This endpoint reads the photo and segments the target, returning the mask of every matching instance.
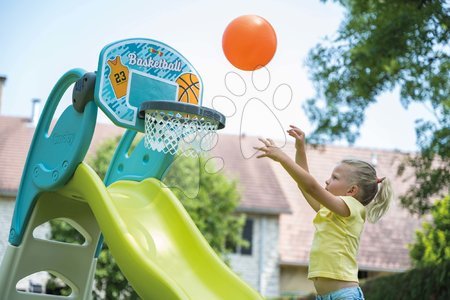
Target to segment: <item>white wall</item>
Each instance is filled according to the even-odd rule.
[[[4,198],[0,197],[0,262],[2,261],[4,254],[6,250],[6,246],[8,245],[9,231],[11,226],[11,222],[15,203],[14,198]]]
[[[278,248],[279,232],[279,221],[278,217],[268,216],[248,216],[254,220],[253,227],[253,248],[252,255],[244,255],[232,254],[229,256],[232,269],[245,281],[265,297],[274,297],[279,295],[280,273],[278,262],[279,262],[279,252]]]
[[[308,266],[281,266],[280,289],[281,295],[286,296],[303,296],[316,292],[312,281],[307,279],[308,270]]]

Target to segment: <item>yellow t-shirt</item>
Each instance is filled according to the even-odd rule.
[[[366,214],[365,207],[357,200],[350,196],[342,196],[350,211],[350,216],[346,217],[342,217],[332,212],[324,206],[321,207],[313,221],[314,225],[316,229],[310,254],[310,261],[309,265],[308,278],[322,277],[347,281],[354,281],[358,282],[358,268],[356,260],[359,246],[360,236],[364,225]]]

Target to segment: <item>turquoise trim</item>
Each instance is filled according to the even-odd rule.
[[[120,180],[124,180],[141,181],[148,178],[156,178],[161,180],[165,172],[172,162],[174,157],[173,155],[155,151],[145,148],[144,143],[144,138],[142,138],[132,151],[130,154],[129,151],[138,132],[131,130],[127,130],[120,141],[111,162],[104,180],[106,186]]]
[[[84,158],[91,142],[96,122],[97,112],[97,107],[93,101],[88,102],[83,113],[77,113],[71,105],[63,112],[49,136],[49,129],[57,107],[66,90],[87,72],[81,69],[73,69],[63,75],[52,90],[46,103],[33,137],[19,188],[9,236],[9,242],[16,247],[21,244],[23,236],[38,196],[43,191],[49,191],[56,190],[61,187],[70,179],[78,165]]]
[[[103,244],[104,240],[103,234],[101,234],[98,241],[96,248],[95,255],[94,253],[94,257],[96,260],[99,256],[102,249]]]

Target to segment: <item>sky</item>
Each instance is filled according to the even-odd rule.
[[[227,125],[223,132],[273,138],[281,143],[289,139],[285,132],[290,124],[297,125],[308,134],[313,129],[301,107],[307,99],[316,95],[305,64],[308,51],[325,38],[334,36],[344,17],[343,9],[331,1],[324,3],[318,0],[297,0],[271,1],[267,0],[227,1],[194,0],[190,1],[154,1],[134,0],[120,1],[28,0],[12,1],[0,0],[0,74],[7,77],[0,110],[3,115],[20,116],[31,116],[31,99],[38,98],[45,102],[53,86],[64,73],[73,68],[81,68],[91,72],[97,70],[100,51],[107,45],[118,40],[133,38],[149,38],[168,44],[188,59],[201,76],[203,84],[203,105],[217,109],[227,116]],[[367,148],[406,151],[417,151],[414,125],[417,118],[432,118],[424,107],[417,104],[410,106],[407,111],[400,105],[398,89],[379,96],[377,103],[368,107],[360,138],[356,141],[355,146]],[[222,48],[222,35],[227,25],[240,15],[258,15],[269,21],[277,34],[277,50],[271,62],[264,68],[255,72],[241,71],[232,66],[224,56]],[[70,90],[64,97],[57,111],[57,116],[70,102]],[[98,118],[100,122],[109,122],[102,113]]]

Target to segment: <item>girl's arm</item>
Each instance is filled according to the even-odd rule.
[[[305,192],[318,202],[329,209],[331,211],[341,216],[346,217],[350,216],[350,211],[348,207],[342,199],[332,194],[326,190],[306,171],[285,154],[281,149],[275,146],[272,140],[268,139],[269,140],[259,139],[266,145],[257,149],[264,152],[256,158],[268,157],[280,163],[283,167],[296,182],[301,190]]]
[[[290,125],[291,129],[287,131],[290,136],[294,137],[296,141],[295,143],[296,151],[295,162],[302,168],[309,173],[309,171],[306,154],[305,143],[305,136],[304,132],[295,126]],[[320,208],[320,203],[298,185],[299,188],[305,198],[311,207],[317,212]]]

